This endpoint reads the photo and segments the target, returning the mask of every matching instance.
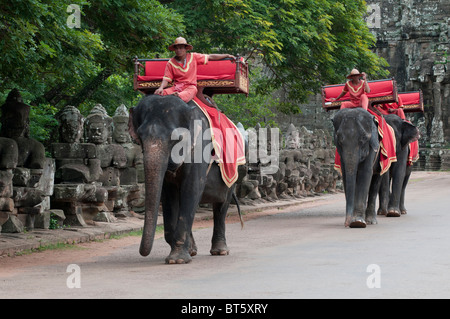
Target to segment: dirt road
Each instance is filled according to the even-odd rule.
[[[49,251],[11,258],[0,258],[0,298],[229,298],[446,298],[450,298],[450,173],[413,172],[407,195],[408,214],[398,218],[378,217],[378,224],[362,229],[344,228],[344,194],[331,195],[328,199],[281,211],[264,212],[260,217],[247,220],[243,231],[238,222],[227,225],[228,245],[231,251],[229,256],[210,256],[209,251],[212,232],[211,221],[198,224],[194,234],[198,247],[198,254],[189,265],[164,265],[164,259],[170,251],[163,238],[157,239],[150,257],[141,257],[138,252],[140,238],[133,237],[79,245],[79,249]]]

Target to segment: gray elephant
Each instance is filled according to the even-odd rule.
[[[194,161],[189,157],[195,148],[202,150],[210,144],[211,140],[202,140],[203,133],[209,126],[208,120],[199,108],[195,105],[187,104],[177,97],[169,96],[148,95],[140,101],[138,105],[130,110],[129,128],[131,136],[143,147],[145,182],[145,217],[144,228],[140,248],[140,254],[146,256],[150,253],[153,243],[160,201],[162,202],[165,240],[171,247],[171,251],[165,263],[188,263],[196,253],[195,243],[192,236],[192,228],[195,212],[200,203],[213,203],[214,225],[211,251],[211,255],[226,255],[230,252],[226,244],[225,231],[225,217],[232,197],[237,202],[234,192],[236,183],[229,187],[223,182],[218,164],[209,160]],[[185,142],[191,146],[182,152],[175,152],[176,160],[174,154],[175,147]],[[202,131],[195,133],[200,122]],[[209,152],[202,151],[203,157]],[[173,132],[182,133],[178,135]]]
[[[342,173],[346,200],[346,212],[345,225],[354,228],[362,228],[369,224],[376,224],[376,215],[366,215],[367,199],[376,160],[380,146],[377,125],[373,115],[361,108],[354,109],[343,109],[338,111],[333,118],[335,145],[340,156]]]
[[[384,116],[385,120],[394,130],[396,141],[396,153],[397,161],[391,164],[390,170],[382,176],[374,175],[369,196],[368,210],[375,211],[376,198],[379,193],[379,204],[378,214],[390,217],[399,217],[407,212],[404,204],[406,187],[412,171],[412,166],[407,165],[409,154],[409,144],[419,139],[419,130],[415,126],[408,122],[403,120],[397,115],[392,114]]]

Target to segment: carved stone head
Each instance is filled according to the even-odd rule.
[[[113,127],[112,138],[114,142],[120,144],[127,143],[131,143],[131,138],[128,129],[129,113],[125,105],[122,104],[117,108],[113,117]]]
[[[5,102],[1,108],[2,112],[1,121],[2,125],[1,132],[1,136],[10,138],[25,137],[29,137],[29,118],[30,106],[24,103],[19,91],[17,89],[13,89],[9,94]]]
[[[298,129],[291,123],[286,134],[286,148],[291,149],[298,149],[300,145],[300,137]]]
[[[87,141],[88,143],[99,144],[106,144],[109,142],[111,127],[112,119],[107,113],[105,109],[99,104],[97,104],[86,118],[85,124]]]
[[[68,105],[63,108],[57,115],[57,119],[59,122],[59,126],[60,142],[65,143],[79,143],[82,136],[83,130],[83,124],[85,119],[77,108],[73,106]]]

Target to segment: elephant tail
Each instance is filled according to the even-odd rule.
[[[241,212],[240,207],[240,206],[239,202],[235,193],[233,191],[232,196],[237,206],[239,216],[241,225],[241,229],[245,228],[244,227],[244,223]]]

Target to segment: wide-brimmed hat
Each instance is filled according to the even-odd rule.
[[[185,45],[187,50],[189,51],[193,49],[193,46],[187,43],[186,39],[182,37],[178,37],[173,44],[168,47],[169,50],[171,51],[175,51],[175,46],[180,45]]]
[[[361,74],[357,69],[353,69],[347,77],[349,79],[353,76],[357,75],[361,75]]]

